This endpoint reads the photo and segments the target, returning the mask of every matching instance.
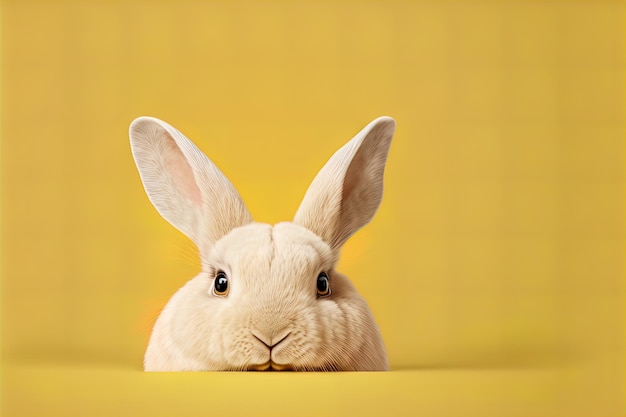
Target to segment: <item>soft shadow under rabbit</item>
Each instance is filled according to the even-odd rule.
[[[185,136],[167,123],[152,117],[139,117],[130,126],[131,149],[145,189],[151,201],[162,216],[191,239],[199,247],[202,271],[174,294],[156,321],[144,359],[145,371],[289,370],[306,371],[330,371],[389,370],[388,359],[379,330],[365,301],[346,277],[335,270],[342,245],[352,234],[371,220],[381,202],[384,169],[395,126],[393,118],[382,117],[373,121],[331,157],[312,182],[292,222],[285,222],[274,225],[255,223],[235,188],[214,164]]]

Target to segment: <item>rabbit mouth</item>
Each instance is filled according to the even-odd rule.
[[[262,364],[249,366],[247,370],[250,371],[293,371],[294,367],[289,364],[279,364],[268,360],[267,362]]]

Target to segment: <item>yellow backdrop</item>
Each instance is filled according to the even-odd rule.
[[[133,416],[258,415],[591,416],[623,415],[624,405],[624,2],[471,2],[341,1],[337,2],[49,1],[3,1],[1,6],[2,112],[2,416]],[[158,215],[145,196],[129,148],[127,127],[139,115],[154,115],[178,127],[215,161],[237,187],[257,220],[272,223],[291,218],[312,178],[329,156],[369,121],[380,115],[395,116],[398,126],[388,162],[383,203],[373,222],[347,243],[340,266],[369,302],[387,343],[393,372],[382,374],[143,374],[140,366],[152,322],[167,298],[199,269],[193,245]]]

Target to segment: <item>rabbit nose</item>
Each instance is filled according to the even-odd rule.
[[[278,336],[272,336],[268,337],[268,336],[260,332],[256,331],[251,331],[252,335],[258,340],[270,349],[270,350],[283,341],[290,335],[291,331],[288,330],[278,334]]]

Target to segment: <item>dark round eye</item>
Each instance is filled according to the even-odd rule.
[[[318,275],[317,282],[317,296],[320,297],[325,297],[330,295],[331,294],[329,278],[327,274],[328,273],[322,272]]]
[[[214,285],[214,295],[224,296],[228,294],[229,287],[228,284],[228,278],[224,271],[218,271],[215,278]]]

